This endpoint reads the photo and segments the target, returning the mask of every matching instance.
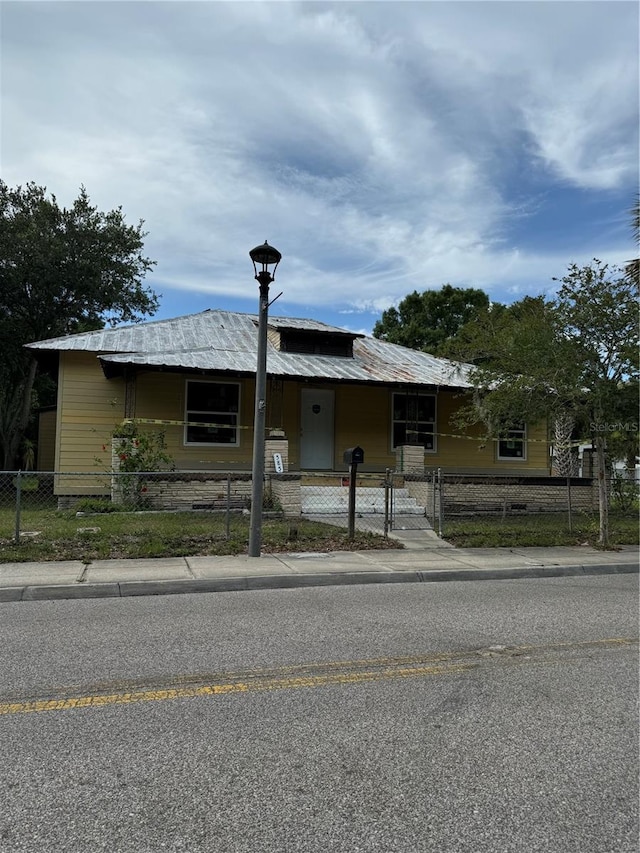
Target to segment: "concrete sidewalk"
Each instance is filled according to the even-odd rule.
[[[408,536],[404,549],[375,551],[275,554],[252,558],[245,556],[164,558],[160,559],[97,560],[86,566],[80,561],[0,564],[0,602],[232,591],[353,584],[525,578],[638,572],[638,547],[626,546],[617,551],[598,551],[587,546],[539,548],[455,548],[442,542],[424,541]]]

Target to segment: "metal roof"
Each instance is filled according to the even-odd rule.
[[[84,333],[32,343],[28,348],[37,350],[96,352],[108,376],[120,372],[125,365],[155,369],[186,370],[248,374],[255,373],[257,356],[257,316],[224,311],[208,310],[197,314],[125,327]],[[469,374],[470,366],[457,363],[311,320],[269,317],[269,326],[278,329],[292,329],[348,335],[353,338],[353,357],[280,352],[268,343],[267,371],[270,376],[364,383],[470,388]]]
[[[363,337],[362,333],[354,333],[341,328],[328,325],[318,321],[308,319],[268,317],[268,326],[277,330],[300,330],[316,332],[336,334],[353,338]]]

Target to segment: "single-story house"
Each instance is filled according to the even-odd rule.
[[[550,473],[546,423],[520,425],[502,441],[482,442],[480,429],[463,432],[452,424],[452,417],[471,392],[469,367],[312,320],[272,317],[268,319],[267,392],[266,426],[286,443],[286,471],[344,472],[343,452],[357,444],[365,450],[364,472],[381,472],[397,466],[399,449],[416,445],[427,469],[438,468],[448,472],[542,476]],[[110,438],[116,424],[134,418],[143,428],[164,430],[168,448],[178,471],[250,471],[252,460],[255,378],[257,358],[257,316],[226,311],[208,310],[192,315],[40,341],[28,345],[45,368],[58,371],[58,396],[56,408],[54,470],[58,472],[95,472],[100,464],[108,469]],[[88,494],[96,490],[87,482],[73,491]]]

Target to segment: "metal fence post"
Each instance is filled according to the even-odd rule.
[[[571,478],[567,476],[567,498],[568,520],[568,528],[570,535],[572,532],[572,506],[571,483]]]
[[[226,540],[229,540],[230,536],[230,522],[231,500],[231,478],[230,473],[227,474],[226,495],[226,507],[225,528],[225,532]]]
[[[349,486],[348,509],[348,536],[349,540],[353,540],[355,533],[355,521],[356,491],[357,463],[353,462],[349,465]]]
[[[21,505],[21,478],[22,472],[18,470],[16,477],[16,501],[15,524],[15,541],[18,545],[20,541],[20,527]]]
[[[438,513],[439,521],[438,523],[439,527],[438,534],[441,539],[443,535],[444,525],[444,510],[443,487],[442,473],[440,467],[437,470],[438,481],[439,501]]]
[[[390,492],[391,484],[390,480],[391,476],[391,469],[387,468],[385,473],[384,492],[384,509],[385,513],[384,522],[384,537],[387,538],[390,527]]]
[[[437,505],[436,498],[436,473],[435,468],[431,473],[432,497],[432,508],[431,521],[434,531],[436,527],[436,509]]]

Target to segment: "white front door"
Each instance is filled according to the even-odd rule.
[[[334,463],[334,391],[328,390],[302,389],[301,394],[301,420],[300,465],[301,469],[317,469],[332,470]]]

